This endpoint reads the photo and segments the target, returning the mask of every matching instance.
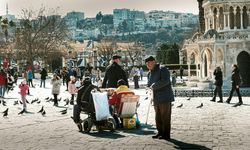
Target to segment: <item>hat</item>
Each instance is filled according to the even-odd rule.
[[[118,59],[120,59],[122,57],[118,55],[113,55],[112,58],[113,60]]]
[[[149,57],[145,59],[145,63],[147,63],[149,61],[155,61],[155,58],[153,56],[149,56]]]

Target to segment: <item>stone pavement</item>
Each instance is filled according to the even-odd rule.
[[[5,99],[7,102],[7,107],[0,106],[1,112],[10,107],[8,119],[0,116],[0,149],[3,150],[38,150],[49,149],[54,150],[59,149],[61,150],[92,149],[96,150],[101,149],[136,149],[155,150],[162,149],[166,150],[177,149],[188,149],[194,150],[198,149],[229,150],[250,150],[250,97],[243,97],[244,105],[235,108],[230,104],[209,102],[210,98],[205,98],[199,97],[193,98],[189,101],[184,97],[176,98],[172,111],[172,129],[171,133],[172,141],[156,140],[150,137],[156,133],[154,118],[154,111],[151,105],[148,125],[145,125],[146,116],[149,100],[145,100],[145,95],[142,89],[134,91],[141,96],[140,103],[138,110],[139,117],[142,124],[142,129],[118,130],[116,132],[102,131],[103,132],[91,131],[91,134],[80,133],[70,117],[72,114],[72,106],[66,107],[63,106],[64,102],[60,102],[58,107],[52,107],[53,103],[49,103],[44,100],[39,104],[29,104],[28,109],[29,113],[21,115],[16,114],[22,109],[22,105],[12,106],[17,97],[12,97],[12,99]],[[50,95],[50,90],[36,87],[30,90],[33,92],[42,93],[49,92]],[[36,112],[44,105],[47,113],[45,117]],[[59,111],[68,108],[68,113],[62,116]],[[232,103],[237,103],[237,97],[233,97]],[[202,103],[205,105],[201,108],[195,108]],[[183,104],[183,108],[176,108],[179,104]],[[41,100],[47,96],[41,94]],[[36,96],[29,96],[30,100]],[[65,91],[62,95],[67,94]],[[86,117],[83,114],[82,118]]]

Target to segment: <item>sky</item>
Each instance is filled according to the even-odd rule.
[[[184,12],[198,14],[198,7],[197,0],[0,0],[0,15],[6,15],[6,4],[8,3],[9,14],[16,15],[16,17],[20,17],[21,11],[22,9],[26,9],[39,10],[43,5],[47,8],[59,8],[58,13],[63,16],[68,12],[73,11],[80,11],[85,13],[85,17],[94,17],[100,10],[104,14],[112,14],[114,8],[118,8],[118,9],[122,8],[126,8],[145,11],[145,12],[149,12],[151,10],[162,10],[166,11],[169,10],[179,12]]]

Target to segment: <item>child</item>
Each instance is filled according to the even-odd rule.
[[[76,92],[77,94],[77,89],[75,84],[76,82],[76,80],[74,76],[70,76],[70,82],[68,84],[68,90],[71,95],[71,99],[70,104],[73,105],[74,105],[74,96]]]
[[[26,99],[27,92],[29,88],[30,87],[26,84],[26,80],[24,80],[24,82],[23,80],[19,86],[20,92],[20,93],[23,104],[23,112],[27,112],[27,108],[26,103],[27,100]]]
[[[54,73],[52,80],[51,79],[52,89],[52,93],[54,97],[54,106],[58,106],[58,102],[57,97],[60,92],[60,88],[61,84],[60,77],[55,74]]]

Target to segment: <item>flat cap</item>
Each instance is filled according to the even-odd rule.
[[[113,55],[112,58],[113,60],[118,59],[120,59],[122,57],[118,55]]]
[[[145,59],[145,63],[147,63],[149,61],[155,61],[155,58],[153,56],[149,56],[149,57]]]

